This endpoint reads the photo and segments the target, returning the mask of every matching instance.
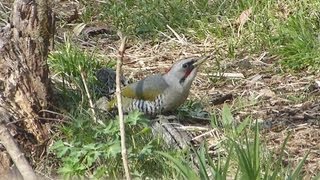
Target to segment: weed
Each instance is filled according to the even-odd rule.
[[[64,125],[60,128],[62,135],[54,144],[51,149],[62,162],[59,172],[67,178],[84,176],[94,178],[108,177],[117,178],[121,178],[123,170],[121,157],[120,138],[119,125],[117,120],[113,120],[105,119],[106,126],[93,123],[91,116],[83,111],[81,111],[72,116],[72,121],[68,124]],[[148,126],[148,120],[144,119],[139,112],[133,112],[127,116],[125,121],[126,127],[126,135],[128,146],[128,154],[130,166],[135,177],[159,177],[157,178],[163,177],[162,171],[163,173],[165,167],[160,156],[155,156],[154,151],[161,149],[161,141],[152,137],[152,133]]]
[[[286,177],[296,178],[301,176],[302,164],[305,162],[308,152],[305,156],[293,170],[290,170],[290,166],[286,168],[282,166],[282,160],[286,143],[288,139],[289,135],[287,137],[282,146],[280,154],[277,160],[273,158],[272,154],[265,149],[263,144],[261,144],[260,139],[258,122],[256,121],[255,125],[251,128],[248,126],[252,120],[248,118],[239,125],[237,126],[229,122],[233,119],[229,106],[224,106],[221,118],[218,120],[222,121],[223,126],[221,127],[226,134],[227,138],[224,140],[219,148],[223,148],[225,151],[219,151],[216,157],[212,157],[210,154],[206,144],[202,144],[198,149],[192,149],[196,156],[197,168],[193,168],[193,162],[180,158],[176,158],[167,153],[161,152],[157,152],[167,159],[167,163],[175,168],[180,175],[186,179],[192,178],[193,179],[219,179],[223,180],[228,179],[282,179]]]
[[[48,64],[52,73],[52,77],[55,83],[55,87],[59,95],[61,100],[58,106],[63,107],[70,110],[70,107],[76,106],[85,107],[88,100],[85,92],[84,83],[89,87],[91,93],[95,98],[95,89],[99,84],[96,79],[95,74],[96,70],[102,67],[107,67],[113,65],[112,61],[108,61],[108,64],[105,64],[98,60],[94,54],[84,51],[79,48],[69,40],[69,38],[65,37],[65,43],[58,46],[57,50],[49,54],[48,60]],[[82,78],[81,73],[83,76]]]

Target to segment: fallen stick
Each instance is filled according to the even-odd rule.
[[[0,107],[0,140],[8,152],[12,160],[21,174],[24,180],[25,179],[32,180],[36,180],[37,178],[36,174],[35,173],[23,154],[18,147],[16,143],[8,130],[5,123],[9,121],[8,113],[4,108]]]
[[[208,76],[219,77],[234,78],[245,78],[245,76],[241,73],[209,73],[207,74]]]

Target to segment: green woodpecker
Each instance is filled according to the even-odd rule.
[[[199,67],[204,61],[208,59],[208,56],[200,58],[196,57],[183,59],[177,62],[172,66],[168,72],[162,75],[158,74],[147,77],[146,78],[132,84],[125,86],[122,90],[122,95],[123,111],[126,112],[137,110],[149,115],[153,115],[160,114],[172,111],[179,107],[187,99],[190,89],[191,85],[196,76]],[[115,107],[116,103],[116,100],[112,100],[109,104],[109,110]]]

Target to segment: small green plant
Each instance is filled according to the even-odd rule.
[[[189,162],[187,162],[183,156],[179,157],[175,157],[167,153],[160,151],[155,152],[162,156],[166,158],[167,159],[167,163],[171,166],[179,173],[178,176],[179,177],[181,178],[182,177],[185,179],[195,179],[195,180],[199,179],[197,173]]]
[[[232,178],[233,179],[285,179],[285,177],[296,178],[301,176],[302,165],[305,161],[308,154],[305,155],[305,156],[295,168],[291,170],[291,166],[285,167],[282,166],[282,162],[285,146],[288,139],[289,135],[283,143],[280,154],[277,160],[275,160],[271,153],[265,149],[263,144],[261,144],[258,122],[251,128],[249,125],[252,119],[248,118],[243,122],[238,125],[232,123],[233,119],[230,108],[225,105],[222,112],[221,118],[213,118],[223,122],[217,127],[217,122],[213,120],[214,128],[222,128],[226,134],[227,138],[223,141],[219,147],[224,149],[224,151],[219,151],[217,155],[214,157],[208,153],[208,149],[204,143],[197,149],[193,149],[193,152],[197,160],[193,161],[186,160],[186,158],[176,158],[167,153],[161,152],[157,152],[167,159],[167,163],[173,167],[184,179],[188,179],[192,176],[192,179],[213,179],[224,180]]]
[[[113,65],[111,59],[107,64],[102,62],[97,59],[94,53],[90,53],[79,48],[67,38],[65,36],[65,41],[63,44],[59,44],[57,50],[49,54],[48,60],[48,64],[52,74],[52,78],[56,89],[58,94],[56,96],[58,104],[60,108],[64,107],[67,111],[73,108],[71,107],[78,106],[81,108],[88,107],[88,99],[87,94],[89,92],[94,101],[96,96],[95,91],[96,88],[99,84],[96,79],[95,74],[96,70],[102,67],[109,67]],[[86,92],[85,85],[88,87],[88,92]]]
[[[189,117],[209,117],[210,115],[209,113],[203,110],[205,108],[200,104],[202,103],[198,102],[190,100],[191,101],[186,101],[178,110],[178,114],[177,116],[182,118]]]
[[[77,113],[73,116],[72,121],[68,124],[63,125],[60,129],[62,134],[53,145],[51,149],[61,161],[61,165],[59,172],[67,178],[76,177],[81,177],[100,178],[104,177],[115,178],[122,178],[122,174],[123,170],[121,157],[120,138],[119,125],[117,120],[105,120],[105,126],[93,123],[92,119],[89,113],[85,113],[82,111],[81,113]],[[141,178],[146,177],[161,178],[165,175],[161,172],[164,172],[165,164],[161,163],[162,158],[154,154],[154,151],[165,147],[161,147],[161,141],[153,138],[148,124],[148,120],[142,117],[139,112],[132,112],[125,119],[128,154],[130,166],[133,176]]]
[[[50,68],[52,72],[56,76],[60,76],[64,79],[71,82],[75,79],[81,79],[81,73],[85,74],[87,78],[91,78],[87,81],[90,81],[94,76],[94,70],[102,67],[102,63],[97,60],[93,53],[90,54],[80,49],[72,43],[70,42],[68,38],[65,38],[65,43],[59,46],[57,50],[49,55],[48,62]]]

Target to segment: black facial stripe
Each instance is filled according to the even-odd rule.
[[[189,66],[193,65],[195,62],[195,60],[192,60],[186,64],[190,65]]]
[[[195,60],[192,60],[183,64],[183,68],[191,67],[195,62]]]
[[[186,79],[186,77],[184,77],[180,79],[179,83],[182,84],[183,84]]]

